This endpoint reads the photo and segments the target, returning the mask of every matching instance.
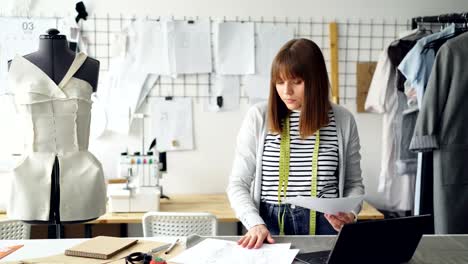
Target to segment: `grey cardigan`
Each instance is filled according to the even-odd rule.
[[[227,190],[228,197],[236,215],[246,228],[249,229],[256,225],[265,224],[259,213],[259,209],[261,190],[262,173],[261,173],[264,142],[268,129],[267,122],[267,103],[258,103],[249,109],[239,131],[235,156]],[[364,194],[364,187],[362,181],[360,163],[361,159],[359,138],[355,121],[351,113],[346,109],[338,105],[333,104],[332,107],[334,112],[337,129],[339,149],[339,193],[341,197],[355,196]],[[356,214],[360,212],[361,205],[353,211]]]

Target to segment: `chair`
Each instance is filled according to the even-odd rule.
[[[0,220],[0,240],[20,240],[29,239],[30,237],[30,225],[16,220]]]
[[[148,212],[143,217],[143,233],[144,237],[161,236],[188,236],[194,234],[205,236],[216,236],[217,232],[217,220],[216,216],[210,213],[161,212]]]

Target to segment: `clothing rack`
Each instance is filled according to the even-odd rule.
[[[415,29],[420,24],[426,23],[433,24],[458,23],[468,23],[468,12],[464,12],[466,13],[460,13],[444,14],[437,16],[433,16],[415,17],[411,19],[411,25],[412,29]]]

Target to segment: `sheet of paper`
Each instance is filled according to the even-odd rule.
[[[247,22],[243,23],[239,22],[222,22],[217,24],[217,28],[215,45],[216,55],[216,70],[218,74],[228,75],[232,75],[255,74],[255,59],[254,52],[255,54],[254,29],[254,23]]]
[[[76,22],[74,17],[70,16],[67,16],[62,19],[60,19],[57,28],[60,32],[60,34],[66,35],[70,48],[76,52],[83,52],[88,53],[88,39],[82,35],[82,31],[80,27]]]
[[[180,74],[209,73],[212,72],[211,36],[210,26],[210,22],[207,18],[203,20],[174,21],[174,40],[175,50],[176,72]]]
[[[163,98],[152,98],[150,102],[151,104],[152,136],[155,137],[157,142],[156,147],[158,151],[193,150],[193,129],[192,106],[192,98],[175,98],[171,100],[166,100]]]
[[[126,52],[127,42],[127,33],[123,32],[116,32],[111,35],[110,45],[109,50],[110,48],[110,56],[113,57],[121,57],[125,56]]]
[[[263,101],[268,99],[270,88],[270,75],[256,74],[255,75],[251,75],[245,76],[244,80],[244,84],[245,90],[247,94],[249,97],[250,101]]]
[[[124,58],[118,57],[111,60],[110,67],[107,76],[103,76],[103,82],[100,86],[97,92],[99,98],[105,107],[107,115],[107,128],[108,130],[123,134],[128,134],[130,127],[130,121],[133,111],[132,104],[135,107],[145,80],[146,78],[146,74],[136,72],[131,66],[128,67],[128,71],[125,71],[128,59],[129,58]]]
[[[251,101],[256,102],[268,99],[270,87],[270,74],[272,62],[274,58],[284,44],[288,41],[294,38],[294,29],[285,25],[261,24],[256,24],[257,36],[255,54],[256,73],[253,75],[247,75],[244,80],[245,90]]]
[[[127,56],[131,57],[131,61],[138,65],[138,70],[142,72],[162,75],[176,77],[176,69],[174,36],[174,22],[171,20],[163,19],[160,21],[153,21],[141,19],[132,24],[126,30],[128,34]]]
[[[0,94],[9,93],[11,92],[8,86],[8,82],[6,81],[8,69],[8,61],[12,59],[16,54],[25,55],[38,50],[39,44],[39,37],[41,34],[45,34],[48,29],[57,27],[56,19],[52,18],[16,18],[0,17],[0,40],[1,38],[0,47]]]
[[[137,102],[135,109],[135,111],[139,112],[146,98],[149,94],[156,83],[160,80],[160,76],[155,74],[148,74],[146,79],[144,83]]]
[[[239,109],[240,91],[240,80],[239,76],[227,76],[219,75],[215,77],[214,88],[205,104],[205,111],[215,112],[224,111],[231,111]],[[217,104],[217,99],[218,95],[222,97],[222,105],[220,108]]]
[[[239,246],[236,242],[216,239],[210,239],[208,238],[199,243],[195,246],[184,251],[180,254],[170,260],[170,262],[183,264],[187,263],[194,264],[203,264],[207,263],[214,264],[232,264],[236,263],[255,264],[272,264],[270,263],[281,264],[283,263],[288,264],[292,263],[299,250],[296,249],[290,250],[291,243],[281,244],[265,244],[259,249],[246,249]]]
[[[257,34],[255,54],[256,54],[256,74],[260,74],[268,76],[270,75],[272,61],[282,46],[290,40],[294,38],[294,26],[267,24],[256,24]]]
[[[350,212],[358,206],[363,200],[365,196],[361,196],[338,198],[325,198],[307,197],[298,196],[286,198],[283,202],[303,207],[314,210],[319,212],[331,214],[336,214],[340,212]]]
[[[108,129],[119,133],[128,134],[132,126],[134,114],[141,108],[147,96],[159,78],[160,74],[175,77],[175,68],[174,45],[169,43],[174,42],[173,26],[174,22],[170,20],[152,21],[140,19],[129,25],[119,36],[117,41],[123,41],[122,38],[126,37],[126,51],[123,56],[119,56],[112,58],[109,71],[107,85],[106,89],[113,92],[99,98],[106,100],[106,112],[110,113],[108,120]],[[116,53],[122,55],[121,50]]]

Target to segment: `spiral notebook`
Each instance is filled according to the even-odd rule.
[[[132,239],[122,238],[103,236],[98,236],[75,246],[65,251],[65,255],[70,256],[84,257],[89,258],[102,259],[106,259],[110,258],[114,255],[120,251],[125,249],[137,243],[138,239]]]

